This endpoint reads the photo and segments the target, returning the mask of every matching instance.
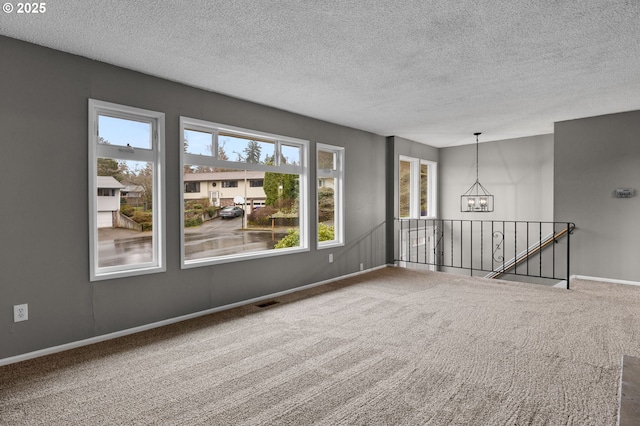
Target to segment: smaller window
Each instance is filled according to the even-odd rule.
[[[199,193],[200,191],[200,182],[185,182],[185,193]]]
[[[222,181],[222,187],[225,188],[237,188],[238,186],[238,181],[236,180],[232,180],[228,181]]]
[[[146,120],[140,117],[116,117],[117,112],[114,112],[112,117],[109,112],[98,116],[97,120],[98,124],[98,129],[101,129],[97,143],[100,145],[112,145],[135,148],[148,149],[152,149],[152,122]]]
[[[224,155],[225,159],[236,162],[256,164],[274,164],[275,154],[275,144],[273,141],[265,140],[252,136],[247,136],[233,133],[219,132],[219,157]],[[222,155],[220,149],[222,149]]]
[[[295,146],[284,144],[282,144],[281,149],[281,164],[297,165],[301,165],[301,149],[299,146]]]
[[[420,216],[434,218],[437,216],[436,196],[437,186],[437,163],[425,160],[420,160]]]
[[[317,204],[318,226],[318,248],[344,244],[343,225],[343,178],[344,148],[337,147],[329,145],[318,144],[317,149]]]
[[[263,187],[263,180],[251,180],[249,181],[250,187]]]
[[[399,164],[399,216],[402,218],[408,218],[416,215],[412,214],[415,209],[415,195],[417,192],[415,188],[415,179],[414,175],[416,159],[401,158]]]
[[[213,137],[212,133],[187,129],[184,132],[184,152],[186,153],[199,155],[212,156],[213,154]]]
[[[164,113],[152,111],[90,99],[89,104],[88,142],[89,156],[89,228],[90,280],[92,281],[165,271],[166,250],[164,242],[165,223],[164,164]],[[130,191],[137,193],[138,197],[127,197]],[[135,213],[132,218],[124,213]]]
[[[398,167],[398,212],[400,218],[436,217],[437,212],[436,203],[436,195],[437,163],[410,157],[400,156]]]

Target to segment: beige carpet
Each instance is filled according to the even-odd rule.
[[[389,268],[278,299],[279,303],[263,308],[248,306],[103,343],[0,368],[0,425],[134,424],[191,425],[243,424],[290,425],[323,424],[376,425],[380,424],[559,425],[615,425],[622,353],[640,357],[640,287],[575,281],[570,291],[540,286]]]

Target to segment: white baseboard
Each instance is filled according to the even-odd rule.
[[[571,278],[574,279],[578,279],[592,281],[596,281],[610,283],[630,285],[640,286],[640,282],[634,281],[622,280],[606,278],[578,275],[572,275]]]
[[[330,279],[259,297],[181,316],[123,330],[64,344],[43,349],[6,358],[0,360],[0,366],[7,365],[84,346],[101,342],[141,332],[195,318],[230,309],[256,303],[264,300],[278,297],[345,279],[357,276],[366,273],[385,268],[389,266],[385,264],[380,266]]]

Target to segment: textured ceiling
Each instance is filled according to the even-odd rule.
[[[209,90],[387,136],[395,135],[440,147],[474,143],[473,132],[482,131],[481,141],[551,133],[555,121],[640,109],[640,0],[505,1],[489,0],[431,0],[385,1],[343,0],[309,1],[291,0],[173,1],[66,0],[46,2],[46,13],[35,15],[1,13],[0,34]]]

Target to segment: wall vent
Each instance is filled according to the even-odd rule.
[[[275,300],[270,300],[272,301],[267,301],[257,304],[256,306],[260,308],[263,308],[274,305],[279,303],[279,302]]]

